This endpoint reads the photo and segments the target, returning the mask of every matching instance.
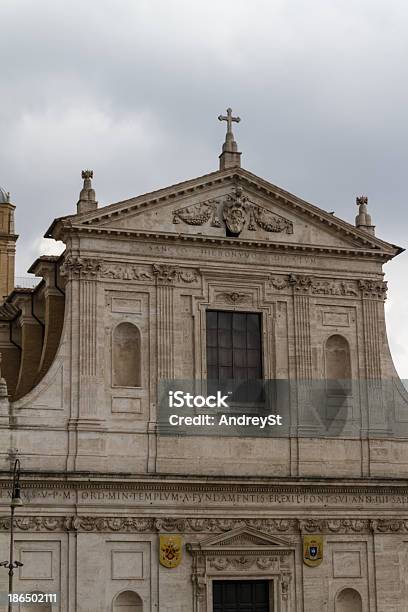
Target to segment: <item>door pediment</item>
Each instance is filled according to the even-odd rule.
[[[216,550],[222,553],[226,553],[230,550],[257,549],[261,548],[274,549],[282,548],[287,549],[292,549],[291,543],[282,538],[268,534],[253,528],[247,526],[243,526],[229,531],[225,533],[208,538],[198,543],[190,545],[191,550],[196,550],[212,552]]]

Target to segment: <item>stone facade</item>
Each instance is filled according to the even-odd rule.
[[[0,308],[2,367],[12,397],[0,399],[0,551],[7,558],[9,469],[16,455],[21,459],[24,506],[16,512],[16,558],[25,564],[16,574],[16,591],[60,592],[61,602],[51,610],[89,612],[109,611],[212,612],[213,584],[219,580],[268,580],[271,611],[404,612],[408,605],[408,485],[408,396],[396,373],[388,347],[384,317],[386,290],[382,266],[401,250],[375,237],[368,212],[357,228],[240,168],[237,147],[225,146],[219,172],[98,209],[88,170],[76,214],[54,221],[47,235],[66,242],[66,250],[60,258],[39,258],[30,270],[44,279],[34,291],[14,290]],[[162,379],[207,379],[205,314],[207,310],[259,313],[262,323],[263,378],[298,381],[298,394],[291,398],[289,435],[282,437],[161,436],[157,429],[157,383]],[[310,401],[310,384],[333,377],[357,381],[346,401],[348,430],[336,435],[322,437]],[[159,535],[181,535],[183,560],[173,570],[159,564]],[[303,564],[303,536],[323,535],[323,562],[315,568]],[[0,590],[6,590],[6,572],[2,573]]]

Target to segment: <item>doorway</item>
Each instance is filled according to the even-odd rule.
[[[252,581],[239,581],[232,580],[228,581],[213,581],[213,612],[274,612],[270,604],[271,596],[268,581],[260,581],[256,580]]]

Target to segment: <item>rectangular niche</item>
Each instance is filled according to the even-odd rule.
[[[114,396],[112,399],[112,413],[126,413],[141,414],[142,410],[141,399],[132,397],[123,397]]]
[[[20,552],[20,561],[24,564],[20,571],[20,580],[51,580],[54,578],[53,573],[53,550],[27,550],[22,548]]]
[[[357,550],[333,550],[333,578],[361,578],[362,576],[361,552]]]
[[[143,552],[136,550],[111,550],[111,576],[112,580],[139,580],[144,578],[143,565]]]
[[[350,319],[349,312],[327,311],[322,311],[322,322],[323,326],[348,327],[350,326]]]
[[[48,587],[43,587],[50,590],[54,589],[59,590],[61,559],[61,542],[58,540],[20,540],[17,538],[15,542],[16,554],[16,559],[24,564],[18,571],[18,580],[27,581],[24,588],[30,590],[37,581],[49,581]],[[27,584],[31,581],[32,584]]]
[[[123,297],[112,297],[111,308],[112,313],[124,313],[142,315],[142,300],[137,298]]]
[[[150,542],[138,541],[114,540],[110,541],[106,541],[107,549],[107,560],[110,565],[110,580],[136,580],[145,581],[150,579]]]

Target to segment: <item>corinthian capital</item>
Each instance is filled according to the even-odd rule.
[[[65,259],[60,269],[61,275],[73,278],[85,277],[94,278],[97,276],[102,264],[99,260],[92,258],[81,258],[83,257],[69,255]]]
[[[363,279],[358,282],[362,295],[362,297],[367,298],[385,300],[387,292],[387,282],[383,281],[369,280]]]

